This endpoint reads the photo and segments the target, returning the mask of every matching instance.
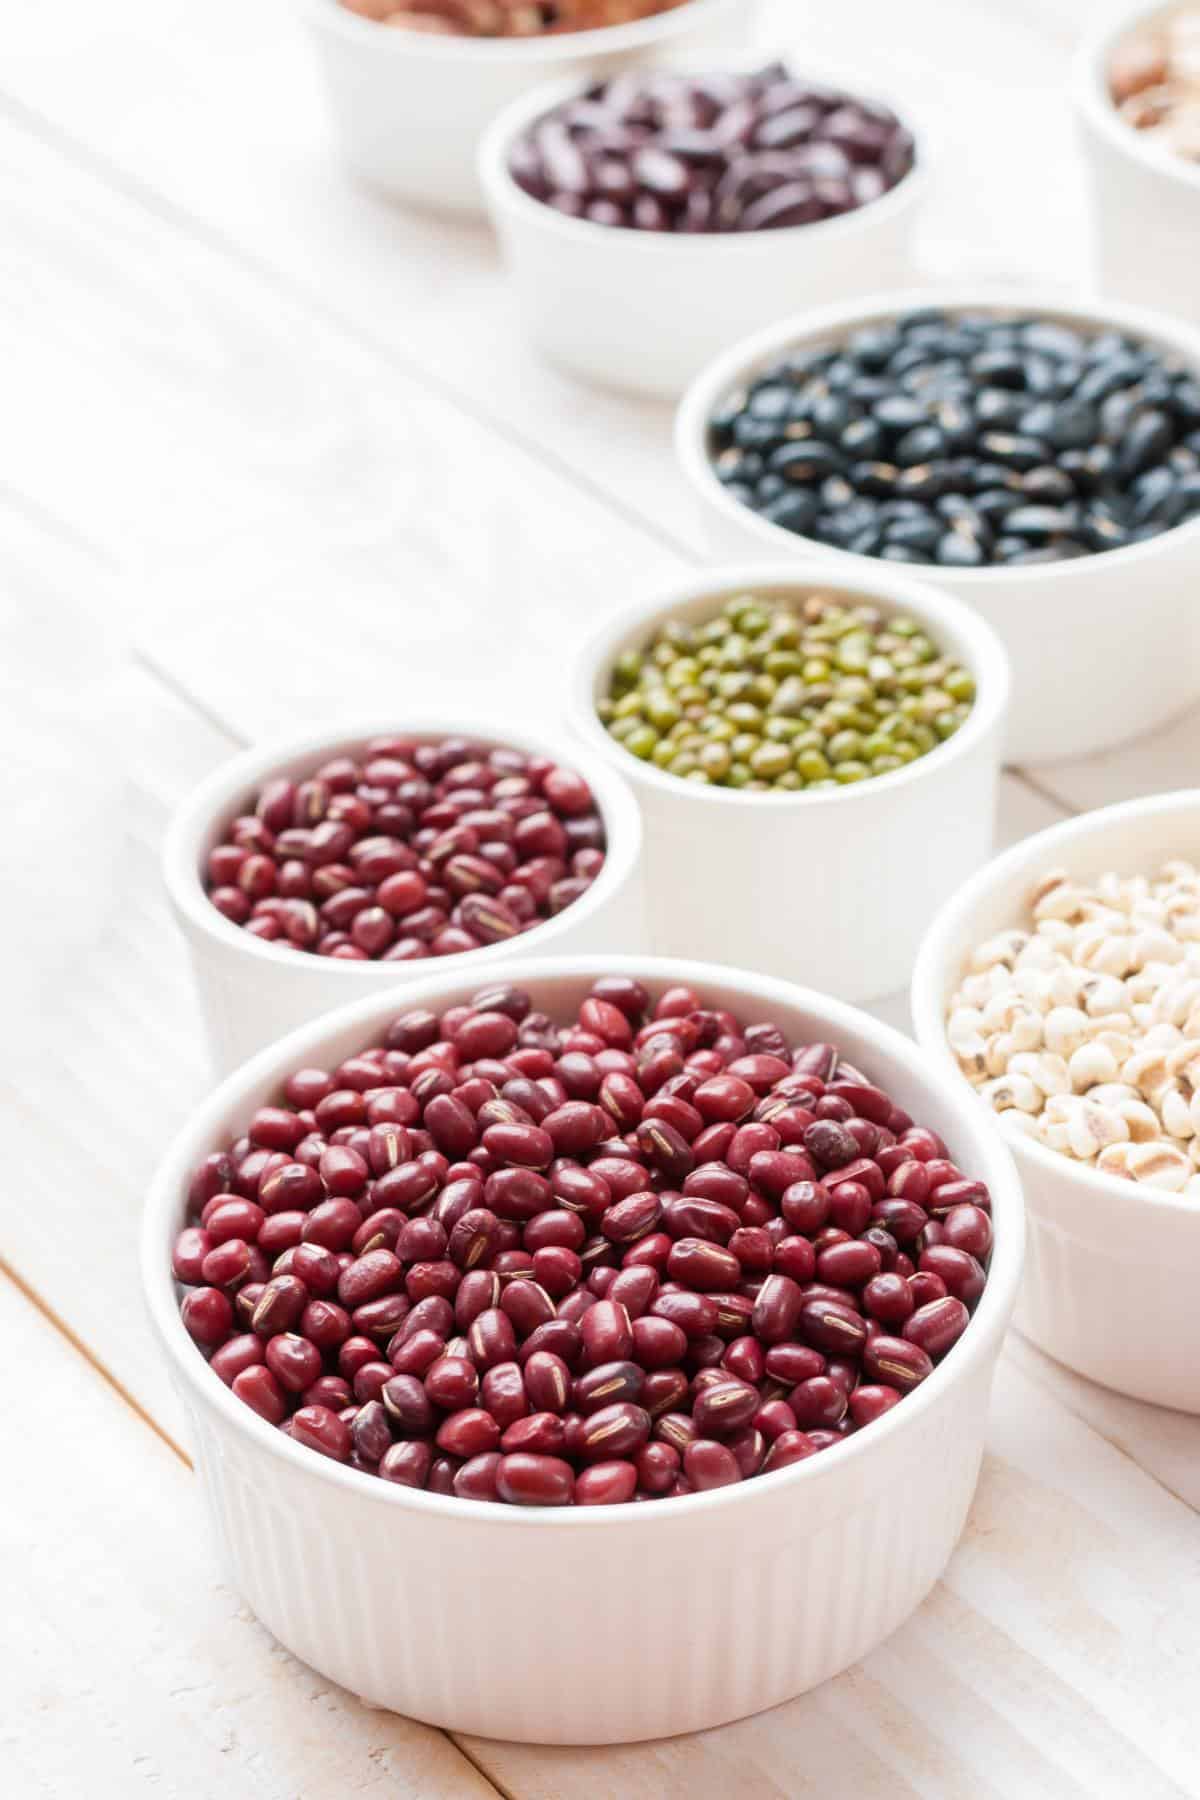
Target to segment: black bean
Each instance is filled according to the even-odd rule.
[[[1012,512],[1022,507],[1022,495],[1007,489],[987,488],[975,495],[975,504],[977,512],[991,524],[996,524],[1002,521]]]
[[[1075,513],[1067,509],[1033,505],[1019,507],[1008,513],[1004,520],[1005,533],[1041,541],[1070,533],[1077,521]]]
[[[1022,471],[1034,468],[1047,460],[1046,447],[1038,440],[1017,434],[989,432],[982,435],[979,440],[980,448],[994,461],[1002,466]]]
[[[905,433],[895,445],[893,453],[895,461],[903,465],[910,465],[937,460],[946,456],[949,446],[945,433],[937,425],[921,425]]]
[[[1150,410],[1140,414],[1130,425],[1116,453],[1115,474],[1121,483],[1126,484],[1135,476],[1158,461],[1169,448],[1173,440],[1172,422],[1167,414],[1160,411]]]
[[[1084,541],[1097,550],[1117,548],[1127,543],[1129,538],[1128,528],[1109,506],[1101,502],[1093,502],[1082,518],[1081,535]]]
[[[848,456],[858,460],[874,460],[881,454],[886,442],[883,427],[874,418],[861,418],[852,421],[841,433],[838,441],[841,448]]]
[[[886,541],[879,553],[881,559],[897,562],[916,564],[930,562],[930,556],[914,547]]]
[[[827,475],[841,469],[843,460],[835,449],[819,441],[805,441],[800,443],[785,446],[772,452],[769,460],[771,469],[793,483],[806,483],[818,481]]]
[[[763,514],[769,521],[789,531],[806,535],[815,523],[819,509],[815,496],[804,490],[797,490],[773,500],[762,508]]]
[[[888,522],[885,533],[886,541],[893,545],[904,545],[910,548],[928,552],[933,550],[943,533],[942,525],[930,514],[923,517],[902,518]]]
[[[938,542],[935,552],[936,561],[947,566],[973,567],[982,565],[988,560],[984,547],[972,533],[953,530],[944,534]]]
[[[974,402],[976,417],[982,424],[1003,429],[1016,428],[1025,415],[1028,408],[1026,399],[998,388],[984,388],[977,393]]]
[[[1074,493],[1074,486],[1070,478],[1063,470],[1052,465],[1043,465],[1020,474],[1016,484],[1021,494],[1029,499],[1050,503],[1070,500]]]
[[[1152,520],[1160,521],[1163,526],[1176,523],[1182,516],[1186,506],[1186,499],[1180,492],[1180,483],[1174,472],[1166,466],[1160,465],[1141,474],[1133,485],[1134,496],[1133,521],[1136,526]]]

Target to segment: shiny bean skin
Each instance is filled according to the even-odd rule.
[[[936,1361],[940,1360],[957,1340],[969,1323],[970,1315],[962,1301],[950,1295],[919,1307],[905,1323],[902,1329],[903,1337],[912,1345],[918,1347]]]
[[[573,1502],[576,1476],[569,1462],[554,1456],[517,1453],[503,1456],[498,1470],[496,1486],[499,1497],[509,1504],[527,1506],[564,1506]]]
[[[728,1447],[715,1441],[698,1438],[689,1443],[683,1453],[683,1466],[686,1477],[696,1492],[733,1484],[742,1480],[742,1473],[736,1458]]]
[[[879,1336],[866,1345],[863,1355],[863,1371],[869,1382],[886,1384],[903,1393],[911,1391],[932,1372],[933,1365],[930,1355],[920,1345],[903,1338]]]

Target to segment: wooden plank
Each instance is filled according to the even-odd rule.
[[[1046,1391],[1193,1509],[1200,1513],[1200,1417],[1152,1406],[1105,1389],[1052,1360],[1015,1332],[1010,1339],[1009,1356],[1033,1385]]]
[[[1194,1731],[1194,1660],[1200,1649],[1200,1578],[1193,1513],[1027,1379],[1009,1354],[998,1374],[984,1473],[964,1538],[943,1580],[910,1623],[854,1669],[798,1700],[715,1733],[660,1744],[604,1751],[536,1749],[470,1740],[472,1754],[493,1779],[529,1800],[571,1800],[605,1793],[626,1800],[671,1800],[734,1788],[753,1797],[848,1794],[865,1799],[917,1795],[935,1800],[1062,1800],[1129,1793],[1179,1800],[1200,1790],[1200,1743]]]
[[[37,1369],[38,1404],[25,1407],[20,1452],[8,1458],[0,1506],[0,1560],[5,1596],[0,1641],[6,1675],[5,1723],[0,1732],[0,1785],[16,1800],[66,1800],[67,1796],[169,1794],[173,1800],[207,1800],[223,1792],[263,1800],[325,1795],[354,1800],[427,1800],[433,1795],[485,1800],[497,1791],[439,1731],[367,1707],[292,1658],[257,1623],[222,1580],[195,1478],[8,1282],[0,1278],[0,1336]]]
[[[1200,704],[1152,734],[1092,757],[1039,767],[1035,776],[1040,787],[1071,810],[1082,811],[1164,791],[1196,786],[1200,777]],[[1196,663],[1196,683],[1200,690],[1200,655]]]
[[[307,717],[414,704],[464,718],[487,712],[554,719],[562,703],[562,674],[583,630],[680,565],[662,545],[526,453],[506,450],[454,402],[431,393],[227,258],[179,235],[7,125],[0,126],[0,218],[14,260],[38,266],[36,293],[0,283],[0,315],[13,356],[13,408],[34,421],[30,436],[0,452],[0,479],[39,505],[69,492],[78,527],[128,566],[123,590],[132,634],[177,683],[250,737]],[[120,420],[121,456],[112,456],[114,419]]]
[[[111,572],[82,542],[71,540],[53,518],[24,514],[0,505],[0,612],[7,649],[0,677],[0,748],[11,780],[8,822],[25,860],[9,870],[0,902],[0,973],[8,1026],[0,1050],[6,1154],[20,1174],[0,1218],[0,1251],[21,1277],[53,1307],[114,1377],[170,1433],[176,1426],[175,1402],[145,1322],[137,1278],[137,1241],[142,1195],[161,1148],[210,1081],[184,949],[159,889],[158,844],[168,807],[235,746],[128,657],[115,630],[97,633],[91,619],[111,592]]]
[[[575,483],[597,487],[682,545],[695,541],[690,500],[666,457],[668,412],[661,406],[583,388],[546,368],[527,347],[487,230],[405,211],[353,186],[334,161],[319,84],[291,0],[260,0],[251,17],[237,0],[208,0],[202,20],[187,0],[117,0],[101,14],[85,0],[58,0],[52,14],[15,9],[0,23],[0,88],[118,169],[123,177],[330,306],[397,368],[460,395],[475,414],[570,470]],[[919,246],[921,276],[1077,283],[1086,251],[1080,172],[1063,85],[1070,42],[1089,16],[1086,0],[1056,0],[1053,9],[908,0],[900,35],[890,0],[861,0],[852,10],[767,0],[762,42],[841,69],[894,95],[935,126],[933,150],[942,152]],[[213,93],[221,95],[221,130],[213,132]],[[1012,92],[1021,94],[1019,130],[1014,130]]]

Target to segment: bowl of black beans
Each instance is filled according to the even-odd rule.
[[[715,546],[723,552],[755,547],[834,559],[842,575],[867,585],[881,562],[901,564],[973,605],[1001,635],[1014,665],[1014,701],[1007,751],[1016,760],[1045,760],[1094,752],[1153,729],[1195,697],[1195,572],[1200,554],[1200,332],[1143,309],[957,293],[931,303],[928,296],[884,296],[782,322],[722,355],[690,387],[677,418],[677,451]]]
[[[925,182],[927,156],[908,119],[884,100],[798,67],[743,56],[623,72],[605,81],[556,83],[527,95],[499,115],[480,146],[480,176],[529,335],[545,356],[576,375],[613,387],[676,396],[723,345],[768,323],[789,305],[844,300],[864,286],[902,283],[910,276],[909,245]]]

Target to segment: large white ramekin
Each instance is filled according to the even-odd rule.
[[[1135,26],[1174,9],[1161,5],[1149,7],[1143,1],[1112,16],[1111,9],[1089,33],[1076,56],[1070,83],[1091,195],[1093,247],[1100,290],[1120,300],[1154,306],[1200,326],[1200,281],[1197,270],[1200,235],[1200,167],[1156,144],[1122,120],[1110,96],[1107,71],[1112,52]]]
[[[1009,651],[1013,672],[1013,700],[1006,750],[1011,762],[1040,762],[1092,753],[1152,730],[1195,700],[1200,645],[1196,601],[1200,548],[1200,517],[1131,547],[1052,565],[964,570],[922,564],[916,574],[967,603],[991,624]],[[681,402],[676,424],[676,456],[698,503],[702,526],[715,553],[823,557],[844,581],[868,591],[884,563],[783,529],[762,518],[727,493],[713,471],[708,449],[708,423],[718,403],[790,348],[840,340],[853,330],[919,306],[1031,314],[1087,328],[1124,330],[1181,359],[1200,374],[1200,332],[1158,314],[1101,301],[1075,304],[1041,293],[982,289],[939,291],[935,289],[874,297],[785,320],[727,351],[696,379]]]
[[[1048,1354],[1096,1382],[1143,1400],[1200,1414],[1200,1319],[1191,1272],[1200,1266],[1200,1203],[1095,1171],[1022,1135],[1004,1133],[1014,1152],[1025,1195],[1029,1225],[1029,1253],[1016,1313],[1018,1328]],[[1043,873],[1056,868],[1078,877],[1094,877],[1110,869],[1122,874],[1152,873],[1173,854],[1200,859],[1200,789],[1147,798],[1093,812],[1041,831],[995,859],[951,900],[933,923],[918,957],[912,981],[912,1011],[917,1036],[931,1072],[958,1079],[964,1093],[972,1093],[945,1038],[946,1007],[964,975],[970,950],[1000,930],[1028,921],[1029,894]]]
[[[572,725],[592,753],[629,781],[642,808],[651,932],[654,949],[714,961],[744,961],[774,977],[811,983],[847,1001],[877,998],[905,987],[922,934],[939,906],[990,855],[1009,689],[1007,657],[995,633],[968,608],[880,562],[858,582],[828,562],[778,562],[710,568],[651,596],[603,627],[577,659],[570,700]],[[616,658],[625,648],[642,648],[668,618],[710,618],[733,592],[813,590],[870,601],[921,620],[934,640],[973,672],[978,692],[969,716],[955,736],[899,771],[834,790],[805,793],[749,793],[684,781],[634,757],[609,735],[595,712]]]
[[[844,300],[863,289],[912,280],[911,246],[916,219],[928,185],[928,141],[917,133],[915,166],[890,193],[842,217],[777,231],[689,235],[609,227],[569,217],[525,193],[508,172],[512,145],[536,120],[579,91],[578,80],[548,85],[514,102],[491,124],[479,148],[480,180],[507,260],[525,329],[540,351],[554,363],[588,380],[616,388],[675,397],[723,346],[767,324],[789,306]],[[796,61],[796,73],[876,99],[851,77]],[[722,57],[721,68],[752,69],[765,59],[743,55]],[[713,67],[690,58],[673,60],[675,67]],[[894,107],[912,130],[906,106]]]
[[[994,1368],[1019,1278],[1025,1227],[1013,1160],[973,1098],[894,1029],[812,992],[729,969],[669,960],[582,957],[517,964],[508,971],[551,1014],[575,1006],[599,973],[632,973],[656,992],[679,981],[745,1017],[769,1017],[800,1038],[830,1040],[947,1141],[961,1166],[990,1186],[996,1238],[987,1287],[966,1334],[924,1384],[870,1429],[811,1460],[741,1486],[676,1500],[538,1514],[406,1490],[336,1465],[282,1437],[230,1394],[197,1351],[179,1321],[169,1250],[183,1218],[187,1174],[198,1159],[235,1136],[293,1068],[338,1059],[375,1040],[391,1016],[409,1005],[444,1007],[470,996],[474,983],[463,971],[369,998],[284,1039],[230,1077],[181,1131],[155,1176],[144,1219],[141,1265],[151,1316],[183,1402],[208,1497],[236,1587],[282,1643],[325,1675],[371,1702],[436,1724],[496,1738],[568,1744],[629,1741],[707,1728],[779,1703],[847,1667],[900,1625],[939,1577],[960,1533],[978,1474]]]
[[[460,974],[478,987],[490,979],[495,965],[556,952],[641,952],[648,942],[642,868],[642,827],[638,807],[627,785],[604,765],[549,735],[494,722],[453,720],[405,715],[321,729],[260,744],[222,765],[187,797],[170,820],[163,848],[163,875],[171,905],[187,942],[206,1023],[213,1064],[222,1075],[283,1034],[340,1005],[425,978],[438,968],[450,982]],[[462,736],[552,758],[578,770],[589,783],[607,833],[607,860],[598,878],[579,900],[511,945],[498,944],[460,955],[413,963],[343,961],[284,948],[254,936],[224,917],[208,900],[201,877],[207,855],[236,815],[252,806],[255,793],[274,775],[303,779],[330,758],[357,750],[371,736],[399,731],[422,737]]]
[[[352,14],[332,0],[303,0],[304,15],[312,35],[341,152],[354,173],[387,195],[431,210],[475,214],[483,210],[475,163],[479,135],[499,109],[534,86],[558,75],[600,80],[626,67],[654,61],[671,49],[717,50],[747,43],[756,22],[758,0],[693,0],[679,9],[624,26],[536,39],[485,40],[432,35],[383,26]]]

